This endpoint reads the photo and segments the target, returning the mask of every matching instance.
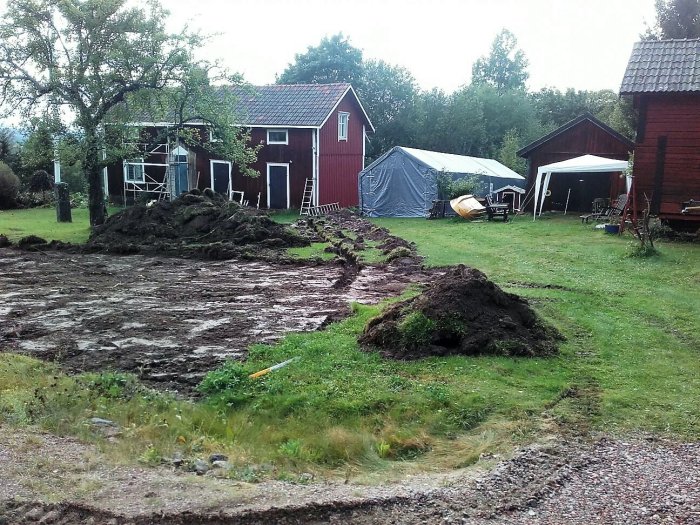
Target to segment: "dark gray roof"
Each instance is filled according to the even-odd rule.
[[[350,93],[355,99],[360,107],[362,115],[366,122],[368,132],[373,132],[374,128],[352,87],[349,83],[336,83],[332,84],[299,84],[256,86],[246,85],[218,87],[222,111],[234,98],[234,107],[229,109],[234,111],[236,119],[241,126],[282,127],[318,127],[323,124],[346,93]],[[171,121],[172,115],[166,108],[156,107],[133,118],[141,124],[148,123],[163,125]],[[188,122],[195,123],[199,118],[191,116]],[[191,108],[187,115],[195,113],[195,109]],[[227,93],[232,93],[235,97],[225,97]]]
[[[645,41],[635,43],[620,89],[620,94],[626,94],[660,92],[679,92],[700,91],[700,39]]]
[[[546,135],[525,146],[517,151],[517,155],[524,158],[528,157],[530,153],[542,146],[551,140],[573,128],[583,122],[588,121],[601,129],[617,140],[624,144],[630,149],[634,149],[634,142],[627,138],[604,123],[588,112],[587,112],[572,120]]]
[[[333,84],[300,84],[241,87],[232,88],[237,99],[237,113],[245,126],[320,126],[350,88],[350,83],[335,83]]]

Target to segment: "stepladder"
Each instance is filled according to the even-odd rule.
[[[306,178],[305,184],[301,207],[300,212],[300,216],[309,215],[312,207],[315,187],[313,178]]]

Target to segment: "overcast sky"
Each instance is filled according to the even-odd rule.
[[[529,61],[529,89],[536,90],[544,87],[618,90],[632,47],[647,23],[654,25],[654,0],[246,0],[168,0],[165,4],[171,12],[170,29],[175,30],[187,24],[206,33],[220,33],[206,47],[207,58],[220,57],[230,69],[242,73],[252,84],[270,84],[294,59],[294,55],[318,44],[322,38],[342,31],[354,46],[362,50],[365,58],[381,59],[410,69],[422,89],[441,88],[449,93],[469,82],[473,61],[487,53],[494,38],[501,29],[506,28],[513,32]]]

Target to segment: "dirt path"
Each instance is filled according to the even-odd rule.
[[[314,266],[246,261],[207,261],[162,257],[66,254],[62,252],[21,252],[0,248],[0,350],[24,353],[48,360],[56,360],[72,371],[101,370],[118,370],[134,372],[147,383],[185,391],[199,382],[204,373],[230,358],[241,358],[250,344],[275,341],[288,332],[315,330],[350,313],[349,304],[354,301],[370,304],[401,293],[409,283],[428,278],[428,273],[405,274],[395,267],[364,267],[346,283],[343,265],[327,264]]]
[[[417,524],[421,523],[470,524],[640,524],[653,523],[700,524],[700,444],[685,444],[636,438],[625,440],[603,438],[591,443],[553,443],[525,448],[501,464],[487,458],[470,469],[444,475],[411,477],[394,484],[373,487],[337,482],[313,483],[302,485],[275,481],[253,484],[185,473],[167,468],[139,468],[109,465],[96,448],[65,438],[0,426],[0,523],[123,524],[233,524],[294,523]]]

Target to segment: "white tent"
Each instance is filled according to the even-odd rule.
[[[584,155],[582,156],[546,165],[540,166],[537,173],[535,184],[533,218],[538,214],[538,201],[539,203],[539,214],[541,215],[545,195],[547,191],[552,173],[590,173],[613,172],[622,172],[626,170],[628,166],[628,161],[612,159],[590,155]],[[631,177],[627,176],[627,190],[629,190],[631,183]],[[540,189],[543,174],[545,176],[544,183]]]

